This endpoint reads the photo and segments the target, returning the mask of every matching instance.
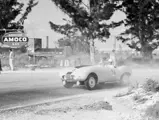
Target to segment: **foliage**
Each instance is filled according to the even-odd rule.
[[[17,68],[25,68],[25,65],[29,64],[28,56],[26,54],[22,54],[18,53],[19,54],[15,54],[14,62],[14,66]],[[2,63],[2,66],[5,67],[9,67],[9,57],[8,59],[9,55],[8,54],[4,57],[6,58],[1,59]]]
[[[137,94],[136,93],[133,97],[134,102],[135,101],[139,101],[137,100],[141,99],[141,95]]]
[[[0,36],[1,36],[5,33],[5,29],[7,29],[7,32],[13,31],[13,29],[16,30],[21,29],[19,30],[23,31],[24,25],[23,27],[24,21],[25,19],[26,21],[28,14],[33,10],[31,9],[39,3],[34,1],[36,0],[29,0],[28,4],[25,11],[24,12],[25,13],[22,13],[23,11],[24,3],[20,2],[17,1],[19,0],[0,0],[0,27],[1,31],[0,32]],[[21,14],[22,14],[21,18],[19,20],[15,21],[15,19]],[[2,30],[3,28],[4,30],[4,31]]]
[[[26,53],[27,51],[27,47],[25,46],[21,46],[20,49],[21,54],[22,53]]]
[[[152,91],[150,92],[155,92],[159,91],[159,83],[157,81],[150,78],[148,79],[147,80],[143,86],[144,89],[149,92]]]
[[[74,36],[78,32],[83,36],[85,37],[87,42],[89,43],[90,55],[91,63],[94,64],[95,64],[95,54],[94,39],[98,38],[97,39],[103,41],[101,42],[105,42],[107,38],[109,38],[110,35],[109,28],[112,28],[120,25],[123,21],[121,21],[118,23],[112,22],[114,23],[109,24],[106,22],[110,19],[114,12],[116,8],[116,5],[113,3],[118,0],[114,0],[104,0],[86,0],[88,1],[80,0],[52,0],[57,7],[71,18],[71,21],[66,24],[62,25],[57,25],[50,21],[50,25],[53,30],[62,34],[64,34],[70,37],[70,36]]]
[[[121,3],[117,5],[117,8],[126,14],[126,19],[124,20],[124,24],[127,28],[126,30],[117,37],[117,39],[122,41],[123,42],[127,43],[127,44],[130,48],[135,49],[139,52],[140,50],[144,57],[152,57],[152,51],[158,48],[159,44],[159,40],[158,42],[159,37],[158,33],[159,27],[159,1],[155,0],[121,0]]]
[[[58,40],[59,45],[60,47],[69,46],[72,48],[74,54],[81,52],[84,52],[89,53],[89,43],[84,41],[85,38],[81,36],[75,36],[70,38],[68,37],[62,38]]]
[[[53,30],[62,34],[68,35],[70,36],[75,35],[75,32],[80,31],[80,33],[90,39],[94,39],[97,38],[103,41],[110,36],[109,29],[111,27],[119,26],[122,21],[118,23],[106,24],[105,20],[106,21],[109,20],[113,14],[115,10],[115,4],[110,1],[112,0],[87,0],[88,4],[87,6],[82,0],[52,0],[57,7],[71,18],[71,22],[63,25],[57,25],[50,21],[50,25]]]

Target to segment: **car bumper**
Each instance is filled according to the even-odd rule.
[[[83,80],[79,79],[66,79],[62,78],[62,82],[66,84],[66,82],[69,83],[73,83],[77,85],[82,85]]]
[[[66,79],[62,78],[62,81],[71,82],[83,81],[84,80],[78,79]]]
[[[62,79],[62,81],[71,82],[77,82],[79,80],[69,79]]]

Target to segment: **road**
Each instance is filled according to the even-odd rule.
[[[65,89],[62,85],[59,77],[57,72],[40,72],[32,71],[34,72],[18,73],[2,73],[0,76],[0,109],[3,109],[13,107],[18,105],[22,105],[34,102],[35,103],[36,102],[48,100],[61,97],[78,94],[86,93],[87,92],[91,92],[86,90],[81,87],[74,88],[70,89]]]
[[[50,100],[56,98],[72,95],[76,95],[86,93],[95,92],[103,90],[109,90],[110,92],[113,90],[119,90],[121,86],[110,84],[98,86],[98,89],[94,91],[89,91],[87,90],[83,87],[76,87],[69,89],[64,88],[61,83],[60,79],[58,75],[58,72],[50,72],[52,71],[46,72],[38,72],[30,71],[32,72],[20,73],[2,73],[0,76],[0,109],[4,109],[12,107],[19,105],[22,105],[34,102],[34,103],[37,102],[46,100]],[[143,69],[133,69],[133,74],[131,78],[131,81],[136,82],[143,82],[147,76],[148,77],[155,76],[157,79],[159,76],[158,74],[159,70]]]

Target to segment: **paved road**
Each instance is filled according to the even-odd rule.
[[[6,73],[2,73],[0,76],[0,109],[3,109],[25,104],[38,102],[40,101],[49,100],[55,98],[57,98],[71,95],[80,94],[88,92],[91,92],[81,87],[76,87],[71,89],[67,89],[62,86],[60,79],[57,72],[50,72],[52,71],[46,72],[41,72],[43,71],[37,72],[31,72],[27,71],[26,73],[24,72],[20,72],[11,73],[13,72]]]
[[[60,79],[57,72],[48,71],[42,72],[43,71],[35,72],[31,72],[27,71],[29,72],[25,72],[17,73],[19,72],[13,73],[4,73],[0,75],[0,109],[3,109],[16,106],[17,105],[22,105],[27,104],[33,102],[37,102],[45,100],[49,100],[52,99],[71,95],[75,95],[79,94],[92,92],[87,90],[83,87],[76,87],[69,89],[63,88]],[[131,81],[136,82],[134,81],[143,82],[145,78],[150,76],[154,76],[159,77],[159,75],[157,76],[159,70],[141,69],[138,70],[136,69],[133,70],[133,75],[131,79]],[[120,88],[121,87],[116,85],[110,84],[106,85],[98,86],[98,90],[94,91],[93,92],[104,90],[109,90],[111,93],[111,90],[119,90]]]

